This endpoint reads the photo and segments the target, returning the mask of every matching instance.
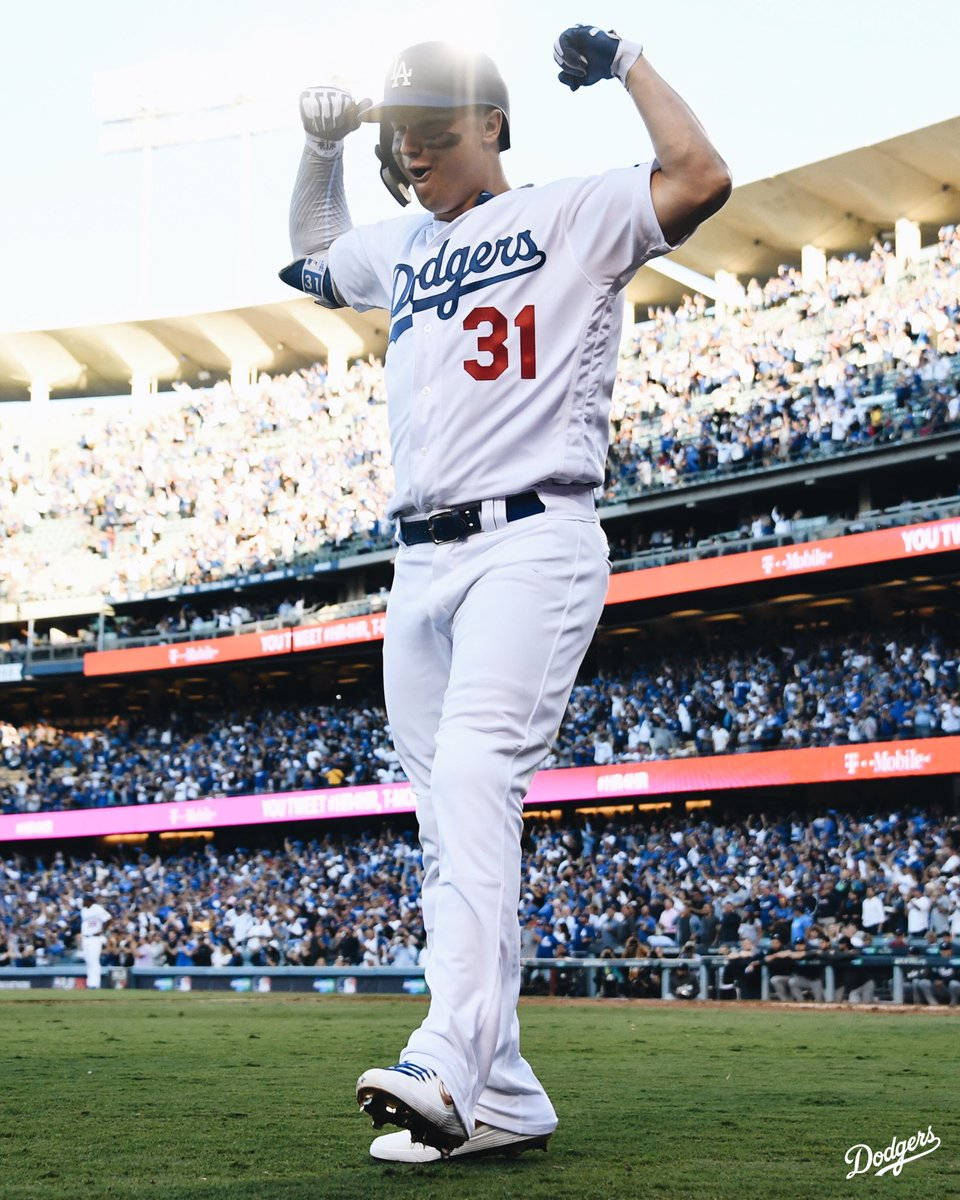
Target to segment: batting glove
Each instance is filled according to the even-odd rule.
[[[603,79],[617,78],[625,84],[627,73],[642,53],[642,45],[624,40],[614,31],[605,32],[597,27],[580,24],[567,29],[559,35],[554,47],[554,59],[561,69],[558,78],[573,91],[582,86],[589,86]]]
[[[333,152],[347,135],[359,127],[361,115],[373,102],[368,99],[356,102],[349,92],[329,85],[306,89],[300,96],[300,113],[303,126],[310,140],[316,143],[315,149]]]

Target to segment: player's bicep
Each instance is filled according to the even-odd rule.
[[[716,211],[717,203],[713,197],[704,199],[703,189],[691,188],[689,180],[669,178],[660,168],[651,171],[650,182],[651,203],[665,242],[674,247],[687,239],[701,223]]]

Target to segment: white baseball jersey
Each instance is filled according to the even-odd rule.
[[[426,213],[356,228],[336,239],[325,254],[305,260],[302,287],[329,304],[335,296],[356,310],[382,306],[391,312],[385,369],[396,492],[388,512],[393,517],[518,493],[543,483],[597,485],[602,482],[609,437],[609,413],[622,318],[619,294],[640,264],[673,248],[664,239],[651,199],[649,181],[657,162],[493,195],[452,221],[443,222]]]
[[[98,902],[83,908],[82,913],[81,935],[85,937],[92,936],[99,936],[102,932],[104,926],[111,918],[110,913]]]

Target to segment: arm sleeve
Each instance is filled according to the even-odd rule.
[[[279,272],[281,281],[312,296],[316,303],[328,308],[352,307],[360,311],[389,304],[389,292],[381,278],[382,270],[378,253],[383,239],[377,226],[352,228],[343,185],[342,142],[327,142],[308,134],[290,204],[289,225],[292,250],[296,258]]]
[[[329,143],[308,134],[305,143],[289,209],[289,230],[292,252],[296,257],[319,253],[330,245],[337,237],[351,228],[351,221],[343,184],[342,142]]]
[[[650,182],[653,172],[660,169],[658,160],[632,167],[617,169],[580,180],[567,199],[565,216],[568,242],[572,255],[585,276],[595,286],[616,291],[625,286],[637,269],[649,260],[678,248],[690,235],[671,245],[664,238],[652,201]]]

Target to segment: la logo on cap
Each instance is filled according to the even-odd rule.
[[[405,86],[411,86],[412,72],[406,65],[403,59],[397,59],[394,65],[392,75],[392,84],[394,87]]]

